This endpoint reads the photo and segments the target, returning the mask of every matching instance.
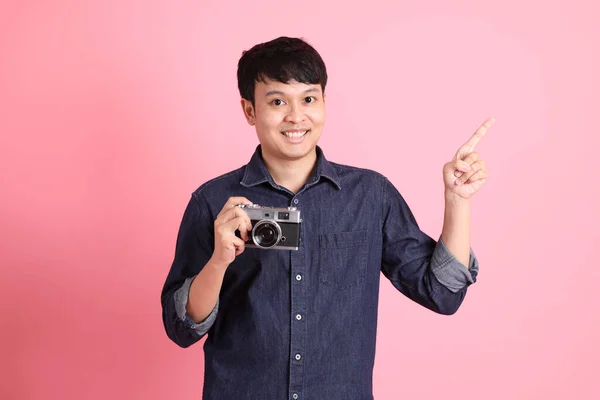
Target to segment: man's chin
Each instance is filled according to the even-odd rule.
[[[316,151],[316,145],[309,146],[300,146],[289,148],[284,148],[280,149],[279,153],[281,158],[290,161],[298,161],[303,159],[310,158],[314,156]]]

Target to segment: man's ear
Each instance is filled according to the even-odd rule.
[[[241,104],[244,114],[245,117],[247,121],[250,126],[254,126],[255,124],[255,114],[254,107],[250,101],[246,99],[242,98],[241,100]]]

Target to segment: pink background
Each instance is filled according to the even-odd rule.
[[[319,50],[329,67],[328,121],[320,143],[331,160],[375,169],[387,175],[408,200],[423,230],[438,238],[443,212],[441,168],[484,119],[493,114],[498,121],[478,147],[490,170],[489,182],[473,201],[472,244],[482,264],[479,282],[471,288],[463,307],[452,317],[438,316],[405,299],[383,277],[374,385],[375,399],[598,399],[597,376],[600,359],[600,274],[597,259],[599,209],[598,148],[600,4],[593,1],[548,2],[542,1],[369,1],[368,6],[346,2],[239,2],[87,1],[4,1],[0,7],[0,314],[0,399],[197,399],[201,397],[203,358],[201,343],[183,351],[167,339],[161,323],[160,291],[172,259],[177,229],[190,193],[204,181],[246,163],[258,140],[243,118],[236,86],[236,65],[242,50],[281,35],[303,36]],[[404,348],[406,342],[422,344]]]

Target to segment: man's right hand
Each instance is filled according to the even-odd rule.
[[[248,232],[252,230],[251,221],[247,214],[241,208],[236,205],[241,204],[252,204],[249,200],[244,197],[232,197],[227,200],[225,205],[217,217],[214,223],[214,227],[215,245],[211,261],[214,265],[225,268],[240,254],[244,251],[245,243],[248,239]],[[240,231],[241,239],[235,235],[236,230]]]

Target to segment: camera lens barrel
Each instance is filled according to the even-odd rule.
[[[281,238],[282,234],[281,228],[278,223],[272,220],[263,219],[256,223],[252,231],[252,238],[254,243],[259,247],[267,249],[276,246],[279,242]]]

